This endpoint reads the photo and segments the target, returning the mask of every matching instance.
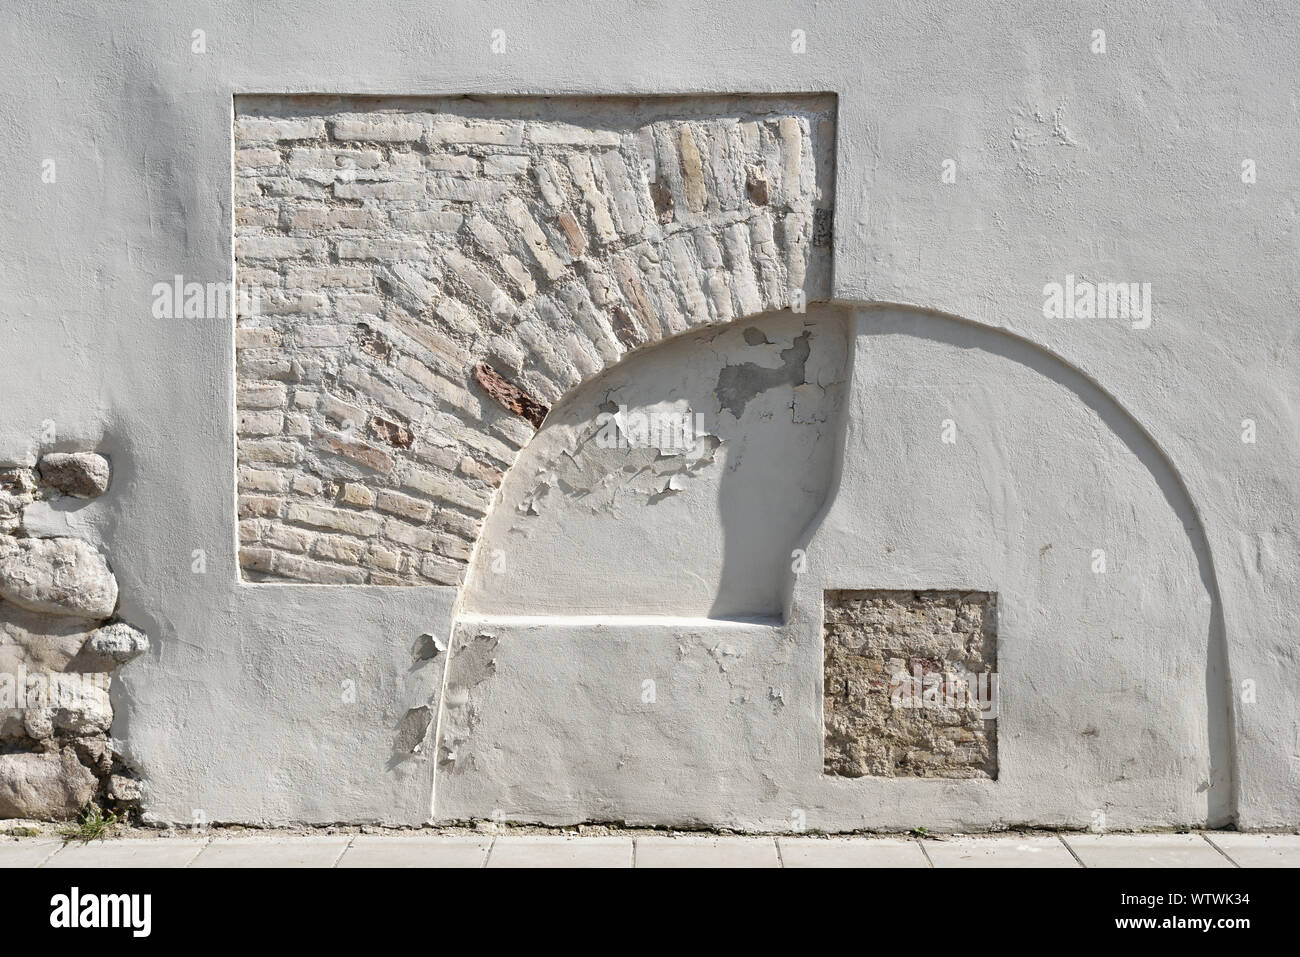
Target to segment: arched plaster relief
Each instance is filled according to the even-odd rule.
[[[1063,362],[1020,340],[944,317],[887,308],[858,316],[845,439],[836,491],[806,537],[807,570],[794,581],[785,625],[670,617],[501,616],[476,607],[460,616],[449,664],[436,815],[444,819],[502,812],[509,818],[559,823],[602,818],[654,824],[690,821],[748,829],[780,828],[794,806],[804,810],[811,828],[977,827],[1032,823],[1076,826],[1221,823],[1232,815],[1231,747],[1224,644],[1212,569],[1187,492],[1150,438],[1102,391]],[[999,593],[1000,773],[997,781],[831,780],[821,774],[821,594],[831,588],[971,588]],[[590,530],[555,561],[582,562],[605,546]],[[1110,563],[1104,575],[1090,570],[1094,548],[1106,549]],[[947,417],[958,423],[958,442],[947,446],[939,437]],[[645,563],[665,560],[648,547]]]

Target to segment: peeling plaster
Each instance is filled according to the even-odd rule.
[[[799,386],[805,384],[804,371],[809,357],[811,333],[806,331],[796,338],[790,347],[779,352],[781,365],[773,369],[751,362],[723,367],[717,382],[717,394],[721,409],[728,411],[738,420],[742,417],[746,404],[757,395],[781,385]],[[746,337],[746,341],[752,346],[759,344]]]

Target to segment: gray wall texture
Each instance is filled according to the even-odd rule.
[[[1287,296],[1295,284],[1296,80],[1300,28],[1282,7],[1209,3],[1102,4],[450,3],[436,6],[248,3],[37,5],[12,12],[0,48],[0,153],[14,183],[0,212],[4,393],[0,465],[27,468],[48,451],[99,451],[113,462],[112,484],[95,500],[32,504],[23,514],[27,534],[88,539],[105,555],[119,586],[115,616],[149,634],[148,651],[113,674],[113,738],[143,783],[142,808],[155,821],[419,823],[477,817],[789,828],[1220,825],[1275,829],[1300,823],[1300,667],[1296,652],[1300,558],[1300,356]],[[244,582],[238,563],[235,317],[158,316],[153,287],[174,279],[228,284],[235,276],[234,100],[252,94],[451,97],[833,95],[835,104],[831,302],[683,333],[568,391],[501,483],[461,588]],[[963,590],[998,594],[996,781],[823,775],[823,594],[838,589]],[[632,406],[701,405],[718,453],[675,484],[599,508],[539,474],[604,412],[611,388]],[[1107,283],[1131,284],[1138,308],[1120,316],[1106,296]],[[751,371],[784,369],[796,340],[809,347],[801,377]],[[815,399],[826,406],[801,424],[799,409]]]

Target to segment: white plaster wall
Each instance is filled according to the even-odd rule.
[[[493,815],[558,823],[632,815],[640,824],[689,822],[745,829],[781,829],[802,814],[809,828],[913,827],[984,828],[1016,824],[1119,827],[1223,823],[1228,799],[1225,680],[1212,627],[1212,602],[1198,566],[1198,527],[1170,470],[1127,418],[1076,374],[1026,343],[946,318],[885,308],[842,318],[853,330],[853,364],[838,485],[825,513],[796,544],[807,550],[808,568],[796,578],[789,570],[790,541],[773,534],[760,546],[782,556],[794,592],[787,622],[766,628],[687,618],[596,619],[567,615],[519,618],[477,613],[461,620],[448,674],[448,696],[465,700],[451,721],[457,740],[439,778],[438,814],[452,819]],[[838,588],[965,589],[998,593],[998,780],[839,779],[822,776],[822,592]],[[629,502],[557,546],[554,565],[594,563],[598,555],[632,549],[644,567],[687,584],[692,571],[655,532],[678,517],[652,506]],[[746,442],[761,443],[775,427],[760,421],[748,426]],[[560,521],[579,510],[572,502],[556,503]],[[946,420],[956,424],[955,443],[941,441]],[[1098,547],[1106,552],[1105,573],[1093,572]],[[534,593],[545,593],[553,576],[537,578]],[[584,409],[594,419],[599,388]],[[488,535],[482,548],[506,542]]]
[[[109,447],[130,481],[107,503],[100,523],[122,591],[122,616],[151,630],[152,656],[125,669],[115,691],[120,728],[140,769],[156,784],[158,816],[183,822],[222,783],[224,819],[425,819],[429,809],[417,790],[306,789],[305,782],[349,779],[372,714],[325,712],[325,694],[302,681],[301,658],[286,651],[267,668],[330,716],[330,735],[309,737],[300,725],[251,720],[264,691],[240,678],[266,647],[371,648],[397,662],[418,630],[448,628],[452,595],[437,588],[381,597],[403,624],[357,641],[352,624],[375,612],[376,592],[341,588],[324,601],[292,597],[294,614],[270,619],[257,589],[238,585],[234,553],[231,323],[152,319],[150,287],[175,275],[226,282],[231,278],[230,125],[232,93],[267,91],[362,93],[647,93],[825,91],[838,95],[835,292],[840,299],[913,304],[1010,331],[1050,352],[1114,399],[1170,463],[1205,531],[1232,689],[1253,681],[1254,699],[1233,709],[1232,789],[1241,826],[1293,826],[1300,817],[1300,714],[1296,651],[1300,515],[1296,327],[1290,312],[1296,257],[1294,186],[1300,127],[1286,91],[1296,86],[1300,32],[1287,7],[1168,1],[1126,8],[1105,4],[882,2],[863,6],[773,3],[611,5],[584,0],[538,5],[455,2],[424,9],[382,0],[372,4],[197,2],[181,6],[154,1],[130,5],[36,4],[14,9],[0,38],[4,167],[12,180],[0,213],[0,324],[5,387],[0,446],[10,460],[28,455],[48,419],[63,442]],[[1152,283],[1156,319],[1146,331],[1107,321],[1042,319],[1042,286],[1070,274]],[[286,756],[310,772],[269,812],[264,798]],[[1180,791],[1169,796],[1169,815],[1194,812]],[[1242,419],[1257,420],[1258,443],[1240,442]],[[1108,53],[1089,52],[1092,30],[1106,29]],[[506,53],[489,52],[492,30],[505,30]],[[189,571],[197,548],[208,554],[206,575]],[[807,53],[791,53],[793,29],[807,33]],[[56,160],[57,183],[41,182],[43,160]],[[1255,184],[1241,182],[1242,160],[1258,164]],[[191,53],[193,30],[205,30],[206,54]],[[939,179],[947,158],[956,160],[957,183]],[[1154,594],[1159,562],[1139,573]],[[226,773],[212,771],[213,755],[229,754]]]

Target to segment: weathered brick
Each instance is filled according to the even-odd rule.
[[[423,243],[412,240],[395,240],[349,239],[337,241],[336,247],[338,258],[342,260],[409,260],[418,259],[427,254],[427,247]]]
[[[383,537],[395,543],[409,546],[419,551],[429,551],[433,549],[438,539],[436,533],[428,529],[416,527],[398,519],[394,518],[386,521],[383,527]]]
[[[261,440],[241,439],[238,445],[238,461],[242,463],[286,465],[293,464],[298,461],[301,455],[301,447],[293,442],[267,439]]]
[[[303,412],[285,412],[285,436],[295,436],[301,438],[306,438],[312,434],[312,417]]]
[[[415,200],[424,198],[426,194],[425,185],[420,182],[336,182],[333,187],[334,197],[341,199],[392,201]]]
[[[460,585],[464,576],[464,563],[452,561],[433,555],[428,555],[423,558],[420,567],[420,573],[422,577],[434,583],[448,585]]]
[[[378,517],[350,511],[345,511],[327,507],[300,503],[289,503],[284,517],[291,522],[348,533],[364,538],[374,535],[381,526],[381,521]]]
[[[285,403],[288,388],[281,382],[244,382],[239,385],[237,392],[238,405],[244,409],[256,409],[265,410],[282,408]]]
[[[348,342],[352,329],[348,326],[335,323],[315,323],[298,326],[294,331],[294,339],[297,346],[305,348],[322,348],[342,346]]]
[[[262,436],[279,434],[282,430],[284,417],[282,413],[274,411],[241,411],[238,416],[238,432],[242,435]]]
[[[370,420],[370,430],[375,437],[389,445],[403,449],[407,448],[412,444],[413,436],[409,430],[399,424],[378,416],[372,416]]]
[[[357,483],[346,483],[343,487],[339,500],[343,504],[351,505],[363,508],[371,508],[375,502],[375,494],[371,489]]]
[[[688,208],[693,212],[702,212],[707,202],[707,195],[703,175],[703,165],[701,156],[689,126],[682,126],[680,133],[680,154],[684,187]]]
[[[323,240],[306,238],[271,236],[258,237],[241,237],[236,239],[236,256],[241,259],[270,259],[277,260],[299,258],[321,259],[326,255],[327,245]]]
[[[555,254],[545,235],[531,215],[523,201],[515,197],[506,203],[505,208],[507,216],[523,238],[529,251],[548,278],[553,281],[563,275],[565,271],[564,265]]]
[[[276,470],[264,470],[241,466],[238,471],[239,479],[239,487],[241,491],[260,492],[283,492],[287,486],[287,480],[284,473]]]
[[[403,487],[420,493],[436,500],[449,502],[479,514],[485,514],[490,500],[489,494],[468,484],[465,480],[442,476],[430,471],[410,466],[403,475],[402,483]]]
[[[241,547],[239,551],[239,563],[242,568],[255,572],[268,573],[272,571],[273,560],[276,553],[271,548]]]
[[[380,489],[376,496],[376,507],[380,510],[419,523],[427,522],[432,516],[434,508],[428,503],[389,489]]]
[[[464,216],[454,211],[439,209],[427,210],[395,210],[388,212],[390,222],[400,229],[415,231],[453,233],[460,229]]]
[[[296,290],[316,290],[322,288],[337,288],[368,289],[374,286],[373,274],[368,267],[346,264],[316,267],[290,267],[286,274],[285,289]]]
[[[383,160],[382,153],[376,150],[345,148],[293,147],[289,153],[288,164],[291,170],[312,169],[373,169],[380,166]]]
[[[483,173],[488,176],[497,177],[504,177],[521,176],[527,173],[531,163],[531,158],[527,155],[501,154],[494,154],[484,158],[483,165]]]
[[[431,198],[464,202],[491,202],[505,194],[509,187],[507,182],[499,180],[473,179],[441,174],[434,174],[427,179],[427,193]]]
[[[494,487],[499,486],[503,477],[503,473],[496,469],[485,465],[468,456],[464,456],[460,459],[458,467],[460,472],[468,477],[481,481]]]
[[[621,144],[621,136],[617,131],[582,127],[567,123],[549,122],[535,122],[530,124],[527,135],[530,142],[537,145],[563,145],[589,147],[593,146],[616,147]]]
[[[417,142],[423,137],[425,130],[420,124],[394,117],[377,118],[337,119],[331,123],[331,131],[334,138],[343,141],[386,142]]]
[[[278,497],[261,495],[240,495],[238,499],[238,514],[240,518],[262,517],[264,518],[277,517],[284,500]]]
[[[475,517],[466,515],[453,509],[443,508],[438,511],[434,523],[439,528],[451,534],[471,542],[477,539],[482,523],[480,519]]]
[[[436,120],[426,134],[426,142],[431,146],[440,146],[448,144],[463,144],[517,146],[521,144],[523,136],[523,124],[518,122],[502,122],[448,117]]]
[[[477,158],[461,154],[431,154],[424,157],[423,164],[426,169],[437,172],[448,172],[467,177],[472,177],[478,173],[479,167]]]
[[[358,568],[328,564],[277,551],[275,555],[275,574],[317,584],[362,584],[366,579],[366,573]]]
[[[402,553],[377,544],[371,544],[362,560],[362,564],[392,572],[400,571],[402,564]]]
[[[343,433],[321,430],[313,440],[313,446],[320,450],[336,454],[382,474],[390,473],[395,463],[391,455],[383,450]]]
[[[369,209],[343,208],[323,208],[321,209],[298,209],[286,211],[282,220],[286,228],[291,231],[300,231],[326,229],[382,229],[382,219],[378,213]]]
[[[317,558],[329,561],[351,564],[360,564],[365,554],[367,546],[357,539],[334,535],[322,535],[317,537],[313,547],[312,555]]]
[[[243,143],[266,142],[315,139],[325,136],[325,121],[319,117],[287,118],[259,117],[246,115],[237,117],[235,124],[235,134],[236,142]]]
[[[269,524],[264,536],[266,544],[276,549],[304,553],[309,550],[315,537],[315,533],[277,522]]]
[[[236,168],[242,171],[250,170],[260,167],[272,167],[280,165],[282,161],[279,151],[275,149],[262,147],[264,148],[241,148],[236,150],[235,155]]]
[[[304,473],[298,473],[293,476],[291,484],[293,491],[301,495],[318,496],[323,492],[323,483],[318,477]]]
[[[320,396],[320,408],[324,415],[336,422],[346,430],[359,429],[366,418],[366,413],[356,405],[346,402],[327,392],[322,392]]]
[[[416,458],[424,463],[432,464],[449,471],[455,470],[458,466],[461,455],[456,446],[444,447],[421,441],[416,446],[414,452]]]
[[[592,223],[598,237],[605,243],[612,243],[619,237],[610,214],[608,201],[597,185],[590,158],[586,154],[574,153],[567,156],[567,164],[575,184],[581,192],[592,219]]]
[[[343,382],[361,393],[374,399],[383,405],[409,420],[417,419],[425,412],[425,407],[419,402],[411,398],[400,390],[370,374],[357,365],[350,365],[342,373]]]

